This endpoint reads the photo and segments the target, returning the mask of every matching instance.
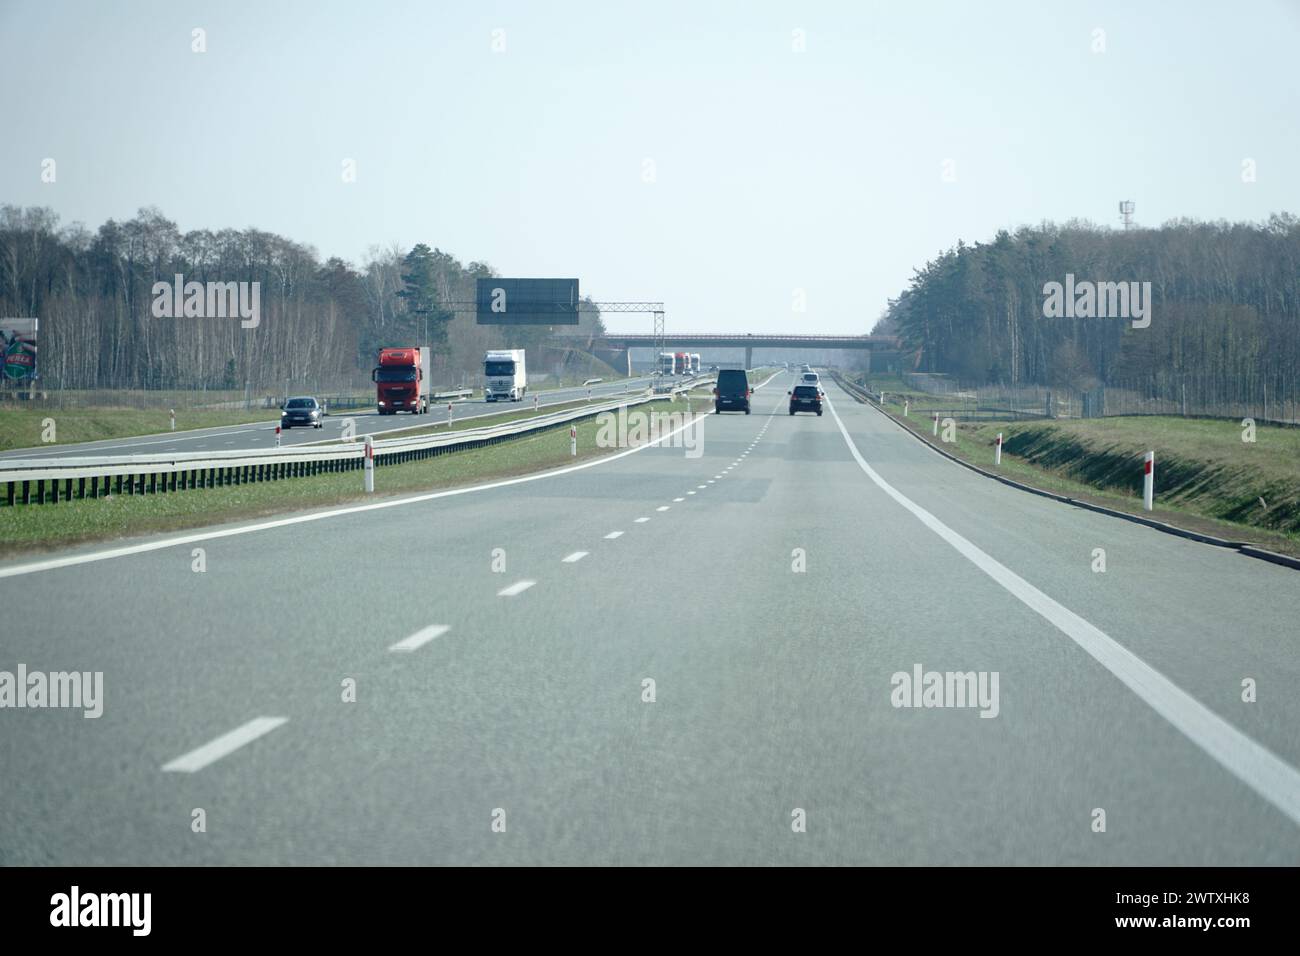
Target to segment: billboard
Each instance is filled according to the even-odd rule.
[[[0,372],[0,377],[8,384],[25,384],[37,379],[37,318],[0,318]]]
[[[579,281],[574,279],[479,278],[476,284],[476,322],[481,325],[579,325]]]

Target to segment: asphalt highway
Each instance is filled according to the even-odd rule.
[[[0,864],[1295,864],[1300,861],[1300,697],[1300,579],[1294,571],[1014,490],[951,463],[829,383],[825,415],[787,415],[785,374],[755,394],[753,414],[706,417],[697,458],[681,447],[646,447],[535,478],[313,513],[291,521],[229,526],[0,563],[0,670],[103,672],[103,715],[93,720],[72,709],[0,709]],[[962,703],[943,685],[929,707],[899,696],[929,673],[975,673],[988,695]]]

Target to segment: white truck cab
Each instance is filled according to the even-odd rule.
[[[500,400],[521,401],[526,393],[527,385],[525,350],[489,350],[485,353],[484,366],[485,381],[484,390],[485,401],[492,402]]]

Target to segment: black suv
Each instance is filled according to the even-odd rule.
[[[750,414],[750,397],[752,393],[748,383],[746,372],[740,369],[725,369],[718,373],[716,386],[713,391],[715,398],[715,412],[720,413],[724,410],[743,410],[746,415]]]
[[[318,429],[323,427],[323,409],[314,397],[294,397],[289,399],[282,409],[281,424],[283,428],[288,429],[295,425],[310,426]]]
[[[816,385],[796,385],[790,394],[789,414],[793,416],[798,411],[815,411],[818,416],[822,416],[822,394]]]

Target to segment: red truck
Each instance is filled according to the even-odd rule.
[[[429,373],[431,360],[429,347],[393,347],[380,349],[377,366],[372,373],[372,380],[377,384],[377,408],[380,415],[394,414],[400,411],[409,411],[414,414],[427,414],[429,406],[431,391]]]

